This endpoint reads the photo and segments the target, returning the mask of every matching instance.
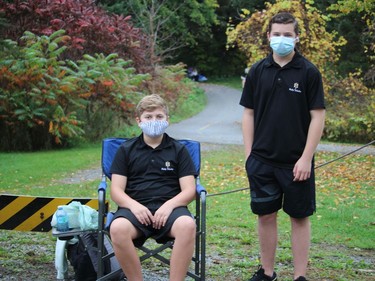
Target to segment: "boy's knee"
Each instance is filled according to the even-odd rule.
[[[195,238],[196,228],[196,224],[193,218],[192,218],[188,216],[181,216],[175,221],[172,228],[177,237],[180,233],[180,235],[189,236],[194,236]]]
[[[111,223],[110,228],[110,233],[111,239],[114,243],[117,240],[126,238],[127,234],[130,235],[131,231],[131,224],[127,219],[123,218],[117,218]]]

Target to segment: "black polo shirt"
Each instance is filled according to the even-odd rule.
[[[240,102],[240,105],[254,110],[254,140],[251,155],[261,161],[279,167],[292,168],[303,152],[307,139],[308,129],[311,121],[310,110],[325,108],[323,87],[321,75],[319,71],[312,63],[296,52],[291,62],[283,67],[274,62],[272,54],[252,66],[248,74]]]
[[[157,208],[163,203],[177,195],[181,190],[179,183],[179,178],[190,175],[197,175],[194,164],[187,149],[180,143],[166,134],[164,134],[162,142],[158,147],[154,149],[146,144],[143,139],[143,135],[128,140],[121,145],[116,154],[110,170],[111,174],[119,174],[127,177],[127,185],[125,191],[130,197],[142,204],[152,208]]]

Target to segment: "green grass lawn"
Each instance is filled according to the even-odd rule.
[[[242,81],[240,76],[231,76],[233,77],[219,78],[214,78],[216,77],[210,78],[209,83],[211,83],[225,86],[240,90],[242,89]]]
[[[72,176],[79,170],[84,169],[100,168],[101,150],[100,144],[66,150],[37,152],[17,153],[0,153],[0,183],[0,192],[4,193],[43,196],[56,196],[60,197],[65,196],[96,196],[96,191],[93,187],[93,183],[81,183],[74,185],[64,185],[59,180]],[[98,179],[101,177],[99,173]]]

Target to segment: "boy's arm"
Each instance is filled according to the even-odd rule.
[[[191,202],[194,200],[196,192],[196,186],[195,177],[192,175],[188,175],[190,176],[185,176],[180,178],[179,181],[181,189],[181,192],[178,194],[173,198],[167,201],[170,206],[174,208],[182,206],[186,206]]]
[[[254,110],[249,108],[244,108],[242,120],[242,130],[245,153],[246,160],[248,158],[251,152],[254,136]]]
[[[125,189],[127,182],[127,177],[113,173],[111,181],[111,187],[110,194],[113,201],[120,207],[126,208],[130,209],[133,214],[135,215],[139,222],[145,225],[151,225],[153,217],[149,209],[130,197],[125,193]]]
[[[181,192],[171,199],[167,201],[158,209],[154,215],[154,228],[158,229],[164,226],[169,216],[174,209],[181,206],[186,206],[194,200],[196,192],[196,186],[195,179],[193,175],[188,176],[180,177],[179,181],[181,189]]]
[[[311,116],[311,120],[309,128],[308,133],[306,144],[302,155],[295,165],[293,170],[294,176],[294,181],[302,181],[307,179],[310,177],[312,160],[316,149],[320,141],[323,131],[324,127],[325,115],[325,109],[316,109],[310,111]]]

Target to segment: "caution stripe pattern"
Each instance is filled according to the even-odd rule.
[[[78,201],[82,204],[87,205],[97,210],[98,208],[98,200],[90,198],[63,198],[23,196],[11,195],[0,195],[0,229],[11,230],[26,231],[47,232],[51,230],[51,226],[50,224],[54,213],[59,205],[66,205],[73,201]]]

